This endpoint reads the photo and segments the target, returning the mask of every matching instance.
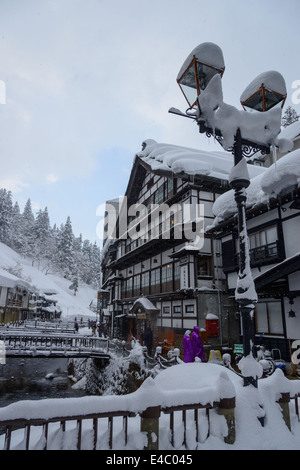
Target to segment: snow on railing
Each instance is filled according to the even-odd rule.
[[[64,399],[51,399],[35,401],[25,401],[17,402],[0,409],[0,444],[5,450],[16,449],[32,449],[36,450],[55,449],[101,449],[126,448],[130,437],[137,449],[158,449],[160,433],[164,432],[164,438],[168,436],[170,445],[176,448],[187,446],[187,418],[194,420],[194,443],[205,441],[209,435],[209,410],[216,408],[220,410],[234,410],[235,404],[235,396],[227,397],[221,390],[233,391],[230,381],[222,376],[225,372],[221,371],[221,376],[215,384],[202,390],[166,391],[161,389],[155,382],[154,378],[148,378],[136,392],[121,396],[94,396]],[[132,418],[134,422],[133,426],[134,432],[128,434],[128,418]],[[173,416],[178,412],[183,413],[178,430],[178,421]],[[108,427],[104,428],[98,425],[104,418],[108,419]],[[234,442],[234,430],[232,424],[229,434]],[[199,427],[199,410],[203,410],[204,414],[200,416],[202,431]],[[169,432],[166,432],[167,418],[169,416]],[[115,433],[113,427],[117,419]],[[224,388],[224,379],[228,386]],[[138,420],[141,424],[137,430]]]
[[[73,353],[81,354],[88,353],[109,353],[109,338],[90,336],[76,334],[53,332],[49,333],[20,330],[1,329],[0,332],[0,338],[5,344],[7,356],[21,355],[34,357],[38,354],[47,356],[52,355],[67,355]]]

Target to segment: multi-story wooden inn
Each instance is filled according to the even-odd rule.
[[[295,146],[297,150],[283,156],[261,175],[252,179],[250,185],[247,189],[247,208],[246,212],[250,260],[252,272],[258,297],[255,312],[255,340],[257,344],[263,344],[269,349],[280,349],[282,358],[289,361],[291,350],[294,340],[300,340],[300,245],[299,241],[300,219],[300,149]],[[217,200],[213,209],[216,216],[213,227],[207,232],[222,243],[223,270],[226,275],[229,292],[233,295],[236,285],[238,266],[238,244],[237,221],[235,215],[235,204],[233,191],[229,191]]]
[[[235,340],[238,333],[238,325],[235,314],[237,305],[232,300],[224,301],[226,292],[225,277],[222,271],[219,244],[205,235],[206,226],[213,223],[212,206],[217,198],[229,189],[228,176],[233,165],[233,156],[224,152],[202,152],[186,148],[146,141],[141,152],[136,155],[125,195],[121,200],[108,201],[105,223],[105,242],[102,255],[102,269],[103,279],[101,297],[102,301],[101,320],[109,324],[110,334],[126,340],[133,336],[140,338],[149,323],[153,333],[153,346],[158,340],[182,338],[185,331],[197,325],[219,342]],[[252,177],[266,169],[249,164],[249,172]]]

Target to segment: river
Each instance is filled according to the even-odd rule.
[[[68,377],[68,358],[12,358],[8,357],[5,364],[0,364],[0,407],[6,406],[11,403],[21,400],[34,400],[48,398],[58,398],[79,397],[86,394],[83,390],[72,389],[73,382]]]

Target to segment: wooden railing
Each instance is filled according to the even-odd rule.
[[[71,353],[75,354],[96,353],[102,352],[108,354],[109,352],[109,342],[108,338],[101,337],[59,333],[27,332],[23,330],[16,330],[12,331],[3,329],[0,333],[0,340],[4,342],[7,356],[25,355],[34,356],[38,354],[45,355],[67,355]]]
[[[22,418],[20,419],[0,420],[0,439],[5,434],[3,450],[14,450],[16,443],[13,434],[24,428],[23,438],[17,444],[18,449],[27,450],[38,447],[39,450],[47,450],[49,443],[49,425],[57,423],[56,431],[61,432],[60,445],[63,448],[64,435],[68,432],[67,423],[75,423],[76,441],[76,450],[82,450],[82,430],[84,422],[90,421],[90,441],[88,447],[92,450],[97,450],[101,441],[103,446],[103,438],[98,434],[100,420],[107,419],[108,449],[114,449],[114,418],[123,417],[122,435],[123,442],[126,447],[128,440],[128,418],[140,419],[140,431],[148,433],[148,444],[144,448],[149,450],[158,449],[159,441],[158,437],[153,440],[153,433],[159,425],[159,420],[161,413],[169,415],[170,444],[174,446],[175,435],[174,424],[174,415],[179,412],[182,413],[183,433],[183,440],[180,446],[187,447],[187,422],[186,418],[188,410],[194,410],[195,434],[195,442],[203,442],[200,438],[198,416],[198,411],[205,408],[207,421],[205,441],[210,436],[209,416],[209,411],[213,408],[221,407],[223,402],[215,402],[212,404],[197,404],[162,407],[150,407],[142,412],[138,413],[126,410],[120,411],[108,411],[83,415],[75,415],[64,417],[53,417],[46,419],[37,418],[29,419]],[[34,442],[31,441],[31,433],[32,427],[40,427],[40,434],[37,438],[36,431],[34,432]]]

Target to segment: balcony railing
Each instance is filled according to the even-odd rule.
[[[277,241],[266,245],[254,248],[249,250],[250,258],[250,262],[253,266],[254,265],[262,261],[268,260],[268,259],[277,257],[279,252],[278,247],[278,243]]]

